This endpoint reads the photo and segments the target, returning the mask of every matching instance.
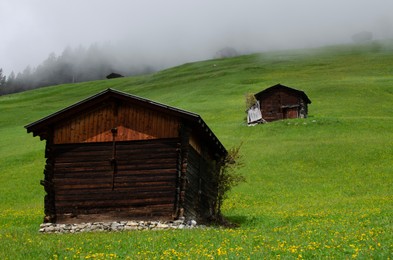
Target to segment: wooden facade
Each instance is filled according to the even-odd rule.
[[[28,131],[46,141],[44,179],[41,183],[45,189],[45,221],[63,223],[90,221],[140,219],[154,219],[173,220],[181,217],[205,220],[211,215],[216,196],[216,184],[212,175],[220,161],[227,153],[224,147],[199,115],[114,90],[108,89],[60,111],[26,126]]]
[[[303,91],[298,90],[279,84],[277,84],[258,93],[254,95],[257,101],[259,101],[260,107],[261,112],[263,120],[270,121],[293,118],[306,118],[308,115],[308,104],[311,104],[311,101]]]

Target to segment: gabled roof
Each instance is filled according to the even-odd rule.
[[[311,104],[311,101],[305,93],[305,92],[279,84],[277,84],[275,85],[257,93],[257,94],[254,95],[256,99],[258,99],[259,101],[260,98],[265,96],[269,94],[274,91],[276,91],[282,89],[293,92],[302,97],[307,104]]]
[[[108,79],[112,79],[114,78],[125,77],[123,75],[116,73],[111,73],[105,77]]]
[[[141,106],[150,109],[162,112],[162,113],[179,118],[188,124],[192,129],[197,131],[198,135],[207,141],[210,147],[211,147],[220,155],[225,155],[227,152],[225,148],[204,121],[199,115],[191,112],[166,105],[120,91],[109,88],[63,109],[39,120],[25,126],[28,133],[32,132],[34,136],[39,136],[43,139],[47,139],[48,132],[54,124],[55,124],[92,108],[103,102],[114,99]]]

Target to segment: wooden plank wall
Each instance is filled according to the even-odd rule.
[[[70,143],[95,142],[101,142],[112,141],[112,136],[111,129],[117,127],[118,131],[116,139],[119,141],[134,140],[141,140],[161,138],[171,138],[178,137],[179,123],[177,119],[156,111],[146,109],[142,107],[134,106],[130,104],[117,104],[113,101],[103,105],[87,113],[75,116],[75,117],[56,126],[54,130],[54,137],[53,141],[55,144]]]
[[[205,220],[210,217],[212,212],[212,208],[216,198],[217,193],[215,187],[216,187],[208,161],[200,154],[194,149],[191,147],[189,148],[187,170],[186,176],[187,178],[187,184],[185,200],[185,214],[187,218],[192,218],[200,220]]]
[[[269,95],[264,97],[260,100],[262,115],[263,118],[268,121],[274,120],[283,119],[284,117],[282,106],[299,105],[300,103],[298,95],[295,94],[288,91],[277,91]]]
[[[97,214],[116,211],[126,213],[129,218],[148,217],[162,217],[166,219],[172,219],[175,205],[178,155],[178,139],[159,139],[146,141],[125,141],[116,143],[116,153],[117,169],[115,173],[109,159],[113,156],[112,142],[77,144],[71,144],[53,145],[55,155],[54,176],[55,204],[57,217],[61,219],[64,214]],[[111,182],[114,174],[113,187]]]

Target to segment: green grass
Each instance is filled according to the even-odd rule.
[[[392,259],[393,252],[393,42],[384,42],[358,46],[346,45],[316,49],[274,52],[186,64],[150,75],[49,87],[17,94],[0,97],[0,259],[63,259],[68,258],[129,259],[212,259],[329,258]],[[234,188],[224,206],[224,213],[230,220],[239,224],[240,228],[172,231],[152,231],[108,233],[62,234],[39,234],[38,229],[43,217],[43,188],[38,183],[43,177],[45,143],[27,134],[23,126],[109,87],[127,92],[200,114],[227,148],[243,144],[241,149],[243,166],[239,171],[248,181]],[[283,121],[250,127],[245,126],[245,94],[257,92],[278,83],[304,90],[312,101],[309,110],[309,118]]]

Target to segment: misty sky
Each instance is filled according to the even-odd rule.
[[[16,72],[22,71],[27,65],[36,66],[46,59],[52,51],[58,55],[68,46],[75,48],[81,45],[87,47],[94,43],[114,45],[127,58],[142,59],[170,66],[186,62],[211,58],[215,52],[224,47],[232,47],[242,52],[253,52],[275,49],[313,47],[322,45],[351,42],[351,35],[363,31],[373,32],[374,38],[393,38],[393,0],[197,0],[115,0],[111,1],[91,0],[0,0],[0,66],[7,76],[12,70]]]

